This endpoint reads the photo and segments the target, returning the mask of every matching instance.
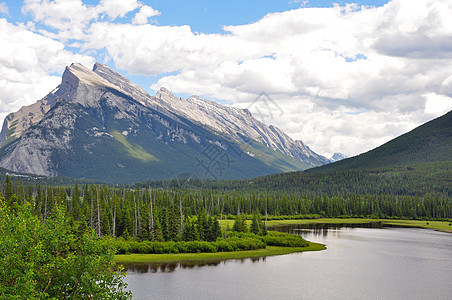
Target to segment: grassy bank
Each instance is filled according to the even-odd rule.
[[[326,249],[325,245],[314,243],[310,243],[310,245],[306,247],[280,247],[268,246],[264,249],[245,251],[224,252],[210,253],[192,253],[170,254],[139,254],[115,255],[114,260],[118,263],[140,263],[163,262],[172,262],[195,261],[212,261],[217,260],[238,259],[262,257],[288,254],[298,252],[313,251],[317,251]]]
[[[323,218],[321,219],[311,219],[289,220],[276,220],[268,221],[268,226],[273,226],[295,224],[358,224],[376,222],[380,222],[383,224],[399,226],[413,227],[429,229],[433,229],[446,232],[452,232],[452,227],[451,222],[443,221],[430,221],[408,220],[375,219],[357,218],[339,219],[341,218]]]

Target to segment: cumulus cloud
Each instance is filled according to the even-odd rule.
[[[132,24],[140,25],[148,23],[149,19],[152,17],[157,16],[161,14],[158,10],[156,10],[149,6],[145,5],[141,7],[138,13],[136,13],[136,14],[132,21]]]
[[[102,0],[98,5],[88,6],[80,0],[26,0],[23,10],[34,17],[34,21],[55,29],[52,37],[62,41],[66,38],[79,38],[82,51],[103,51],[119,69],[126,70],[129,74],[152,75],[171,73],[152,85],[152,90],[164,86],[177,93],[194,94],[225,100],[235,106],[245,108],[263,91],[270,95],[285,113],[283,117],[276,117],[270,121],[295,138],[301,139],[318,152],[328,154],[339,152],[352,155],[368,150],[451,109],[452,85],[452,3],[447,0],[427,0],[423,1],[393,0],[381,7],[367,7],[353,4],[328,8],[302,8],[268,15],[254,23],[236,26],[225,26],[223,34],[194,33],[189,26],[159,26],[148,21],[150,17],[158,16],[160,12],[135,0],[113,2]],[[115,19],[129,15],[132,20],[130,24],[113,23]],[[66,11],[74,11],[68,18]]]
[[[64,49],[64,45],[60,42],[50,39],[29,31],[22,25],[15,25],[8,23],[6,19],[0,19],[0,58],[0,113],[2,118],[9,112],[17,111],[22,106],[31,104],[42,98],[62,81],[60,75],[48,75],[51,74],[61,74],[66,66],[75,61],[81,62],[87,65],[92,65],[94,61],[92,57],[74,54]]]
[[[63,40],[72,39],[79,39],[84,37],[84,31],[91,21],[97,18],[100,12],[97,7],[90,7],[86,5],[80,0],[57,0],[53,1],[43,0],[25,0],[21,11],[25,14],[30,14],[36,23],[38,22],[48,27],[52,31],[41,30],[42,33],[52,37],[58,37]],[[55,30],[57,34],[54,33]]]
[[[45,35],[56,39],[65,40],[75,39],[84,40],[88,38],[86,32],[91,24],[100,21],[113,21],[118,18],[122,18],[140,8],[139,12],[134,17],[138,23],[153,16],[159,15],[159,11],[153,10],[151,6],[144,5],[140,2],[136,0],[102,0],[96,5],[87,5],[81,0],[24,0],[24,4],[22,8],[22,12],[31,15],[35,21],[43,24],[49,28],[49,30],[42,29],[40,32]]]

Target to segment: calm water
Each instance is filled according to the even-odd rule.
[[[452,234],[420,229],[382,228],[359,228],[301,229],[294,227],[286,227],[281,230],[300,234],[308,240],[327,244],[327,251],[299,253],[258,259],[232,260],[210,264],[134,266],[129,266],[126,281],[133,293],[135,299],[317,299],[452,299]]]

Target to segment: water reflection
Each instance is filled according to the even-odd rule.
[[[329,235],[336,237],[339,237],[341,229],[348,228],[382,228],[385,226],[380,222],[372,222],[370,223],[360,223],[350,224],[346,223],[342,224],[328,224],[322,223],[300,224],[295,224],[281,225],[270,227],[269,226],[269,230],[271,230],[299,235],[305,237],[308,235],[317,237],[326,237]]]
[[[369,228],[346,228],[335,225],[324,227],[302,228],[295,226],[283,229],[307,236],[308,240],[321,242],[327,245],[328,251],[306,252],[265,258],[189,263],[141,265],[132,264],[125,279],[135,299],[283,299],[451,299],[452,289],[450,282],[452,266],[452,235],[431,230],[388,228],[375,229]]]
[[[133,273],[141,274],[146,273],[171,273],[178,269],[190,269],[206,267],[213,267],[226,264],[232,261],[236,263],[240,263],[242,264],[248,262],[254,263],[265,262],[267,257],[256,257],[254,258],[237,259],[229,260],[211,260],[191,261],[187,261],[172,263],[121,263],[123,266],[125,271],[130,274]]]
[[[243,263],[248,262],[257,263],[266,261],[266,257],[247,258],[243,259],[215,260],[185,261],[173,263],[122,263],[126,272],[142,274],[147,273],[170,273],[174,272],[178,269],[190,269],[206,267],[214,267],[223,264],[223,265],[231,262],[238,263]],[[269,230],[271,230],[299,235],[310,241],[317,241],[321,240],[320,237],[326,238],[327,236],[336,238],[340,237],[341,229],[348,228],[382,228],[383,226],[381,222],[374,222],[372,223],[340,224],[313,224],[281,225],[269,227]]]

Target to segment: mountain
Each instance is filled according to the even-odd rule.
[[[452,110],[446,114],[440,117],[430,121],[418,127],[413,130],[390,141],[375,149],[351,158],[346,159],[320,167],[311,169],[307,172],[334,171],[369,169],[396,166],[407,166],[415,164],[424,163],[452,161]]]
[[[0,135],[0,166],[15,171],[50,176],[68,176],[106,181],[116,183],[127,183],[155,179],[170,179],[181,173],[189,173],[201,178],[225,179],[246,178],[286,171],[301,170],[327,163],[327,159],[315,153],[300,141],[294,141],[276,127],[266,125],[254,118],[249,111],[223,106],[217,103],[194,96],[187,99],[178,98],[163,87],[155,96],[150,96],[143,89],[120,74],[97,62],[92,71],[79,64],[73,64],[64,71],[61,84],[42,99],[6,117]]]
[[[341,153],[334,153],[332,157],[328,160],[332,163],[332,162],[336,162],[347,158],[349,157]]]

